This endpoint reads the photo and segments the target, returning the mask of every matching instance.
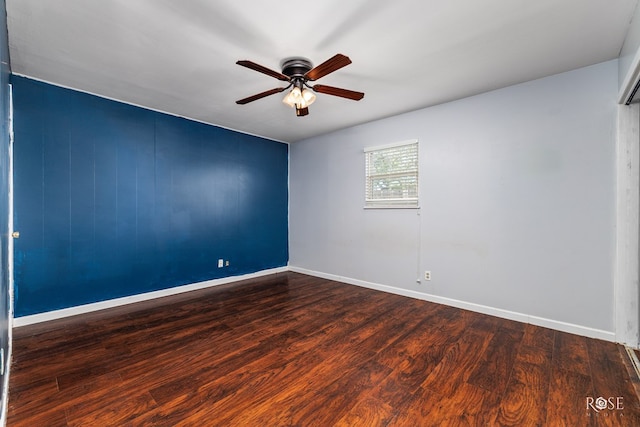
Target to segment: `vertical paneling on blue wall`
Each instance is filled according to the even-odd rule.
[[[9,93],[10,61],[9,57],[5,0],[0,0],[0,113],[0,347],[4,350],[4,355],[8,356],[10,303],[9,289],[10,285],[9,252],[9,171],[10,154],[9,147],[10,143],[9,134]],[[4,389],[5,379],[3,374],[0,378],[3,396],[8,392]],[[2,372],[7,373],[7,365]],[[9,364],[6,356],[4,363]]]
[[[166,115],[19,77],[14,77],[15,134],[15,227],[22,235],[15,243],[15,316],[22,316],[227,276],[243,274],[288,265],[288,145]],[[230,266],[218,269],[218,258],[230,259]]]

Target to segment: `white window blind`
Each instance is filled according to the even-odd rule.
[[[418,140],[410,140],[403,142],[365,149],[366,188],[365,195],[365,207],[372,208],[418,208]]]

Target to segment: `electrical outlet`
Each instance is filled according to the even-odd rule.
[[[218,262],[218,268],[222,268],[224,265],[224,261],[223,259],[219,259]]]
[[[228,259],[225,263],[225,266],[228,267],[229,265],[229,261]]]
[[[431,279],[431,271],[425,271],[424,275],[424,279],[427,281],[430,281]]]

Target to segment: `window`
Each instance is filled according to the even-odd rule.
[[[366,189],[365,208],[418,208],[418,140],[410,140],[378,147],[365,148]]]

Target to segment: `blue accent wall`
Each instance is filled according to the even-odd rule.
[[[223,277],[243,274],[288,265],[288,145],[143,109],[20,77],[13,76],[14,111],[15,227],[22,234],[15,242],[15,313],[18,317]],[[217,268],[219,258],[231,261],[229,267]]]
[[[3,373],[7,372],[8,361],[10,302],[9,236],[9,164],[10,160],[9,111],[9,95],[10,65],[7,30],[7,24],[4,0],[0,0],[0,126],[0,347],[4,350],[5,362]],[[3,374],[0,378],[3,397],[7,392],[4,387],[5,379]],[[6,407],[1,409],[5,411]]]

